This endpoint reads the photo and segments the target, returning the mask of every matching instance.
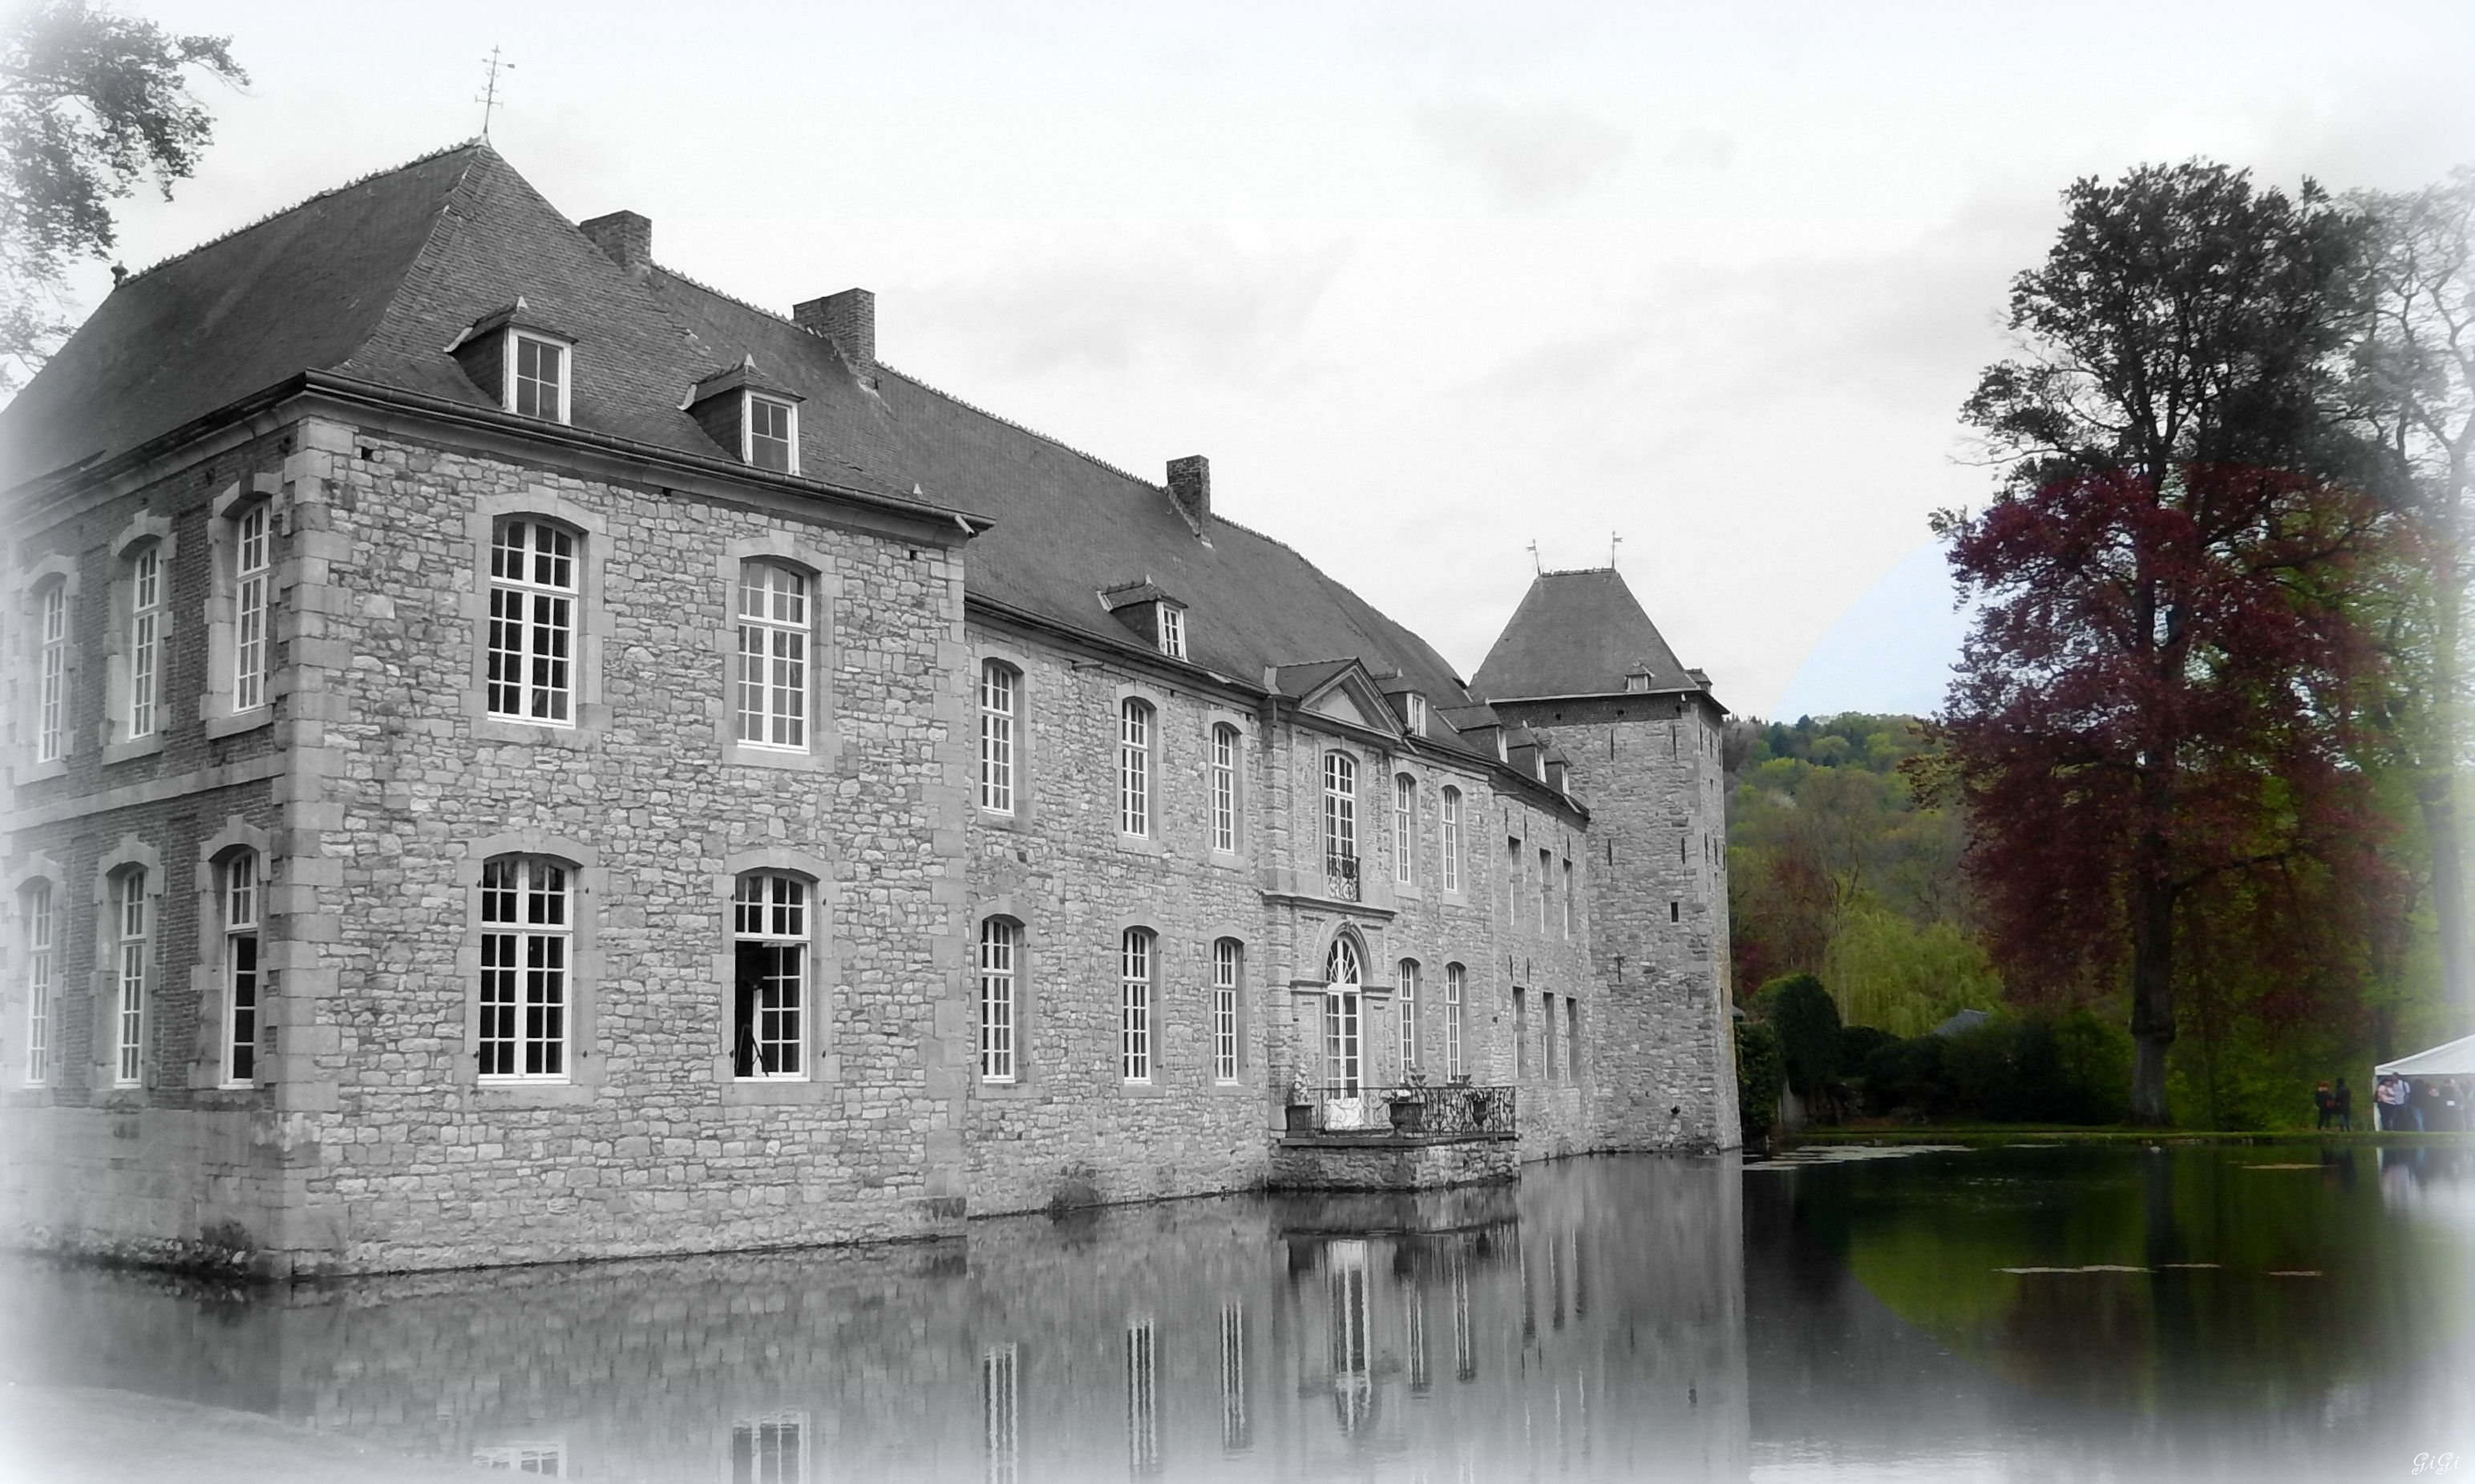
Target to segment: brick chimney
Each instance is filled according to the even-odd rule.
[[[577,229],[614,262],[632,275],[641,275],[650,264],[650,223],[649,218],[631,211],[620,210],[580,223]]]
[[[1199,534],[1208,526],[1211,511],[1210,475],[1208,458],[1201,454],[1168,460],[1167,467],[1167,491],[1173,502]]]
[[[792,318],[797,327],[831,339],[856,370],[867,376],[875,370],[873,294],[863,288],[849,288],[839,293],[795,304]]]

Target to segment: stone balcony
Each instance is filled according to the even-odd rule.
[[[1308,1088],[1305,1101],[1288,1107],[1287,1126],[1271,1151],[1268,1185],[1275,1190],[1417,1190],[1512,1180],[1518,1170],[1517,1102],[1514,1088],[1447,1083],[1374,1088]]]

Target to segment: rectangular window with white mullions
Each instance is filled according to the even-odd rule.
[[[1129,929],[1121,938],[1121,1080],[1130,1083],[1148,1083],[1153,1078],[1153,1024],[1152,935],[1141,929]]]
[[[1221,853],[1235,853],[1238,846],[1238,761],[1242,744],[1239,732],[1236,726],[1224,723],[1213,727],[1211,780],[1213,848]]]
[[[757,468],[796,474],[797,468],[796,407],[790,403],[748,393],[744,423],[746,462]]]
[[[509,406],[516,414],[561,423],[569,422],[568,349],[554,342],[516,333],[513,339],[513,374],[509,380]]]
[[[804,1413],[783,1413],[739,1420],[732,1425],[729,1484],[808,1484],[809,1472]]]
[[[27,1011],[24,1081],[29,1085],[46,1085],[50,1077],[50,1034],[53,998],[56,924],[53,889],[48,881],[36,881],[26,891],[25,929],[26,957],[24,969]]]
[[[1146,837],[1150,835],[1149,779],[1153,708],[1143,702],[1130,699],[1121,704],[1119,761],[1121,834],[1134,837]]]
[[[1396,776],[1394,809],[1395,871],[1396,882],[1406,886],[1413,883],[1416,838],[1416,782],[1409,773]]]
[[[1445,987],[1445,1051],[1447,1076],[1458,1077],[1465,1072],[1464,1052],[1465,1037],[1464,1002],[1466,987],[1466,968],[1458,963],[1447,964]]]
[[[226,992],[223,1082],[226,1086],[246,1086],[255,1083],[260,995],[259,929],[261,893],[258,857],[244,851],[230,858],[224,866],[224,976]]]
[[[1214,1078],[1220,1083],[1236,1083],[1240,1071],[1239,1000],[1243,949],[1237,939],[1221,938],[1214,942],[1213,1020]]]
[[[1166,603],[1158,604],[1158,646],[1161,654],[1181,659],[1187,658],[1186,632],[1183,610]]]
[[[116,877],[114,913],[118,930],[116,960],[117,997],[114,1086],[137,1087],[142,1081],[149,957],[149,905],[147,899],[147,872],[131,868]]]
[[[67,598],[65,582],[55,581],[45,588],[40,597],[38,671],[39,683],[37,762],[53,762],[64,755],[68,731],[66,661],[67,655]]]
[[[573,682],[577,603],[577,538],[567,530],[539,522],[515,519],[499,523],[492,547],[487,668],[487,710],[490,715],[555,725],[573,725]]]
[[[1017,994],[1020,936],[1014,924],[998,917],[983,920],[980,944],[980,1023],[979,1045],[980,1076],[983,1083],[1011,1083],[1017,1081]]]
[[[1446,787],[1441,793],[1440,817],[1442,839],[1441,869],[1441,888],[1447,892],[1458,892],[1460,888],[1461,852],[1461,795],[1457,789]]]
[[[739,877],[734,897],[734,1077],[754,1080],[795,1080],[806,1077],[805,1040],[810,935],[810,889],[807,881],[782,873],[755,872]]]
[[[148,546],[137,554],[131,566],[131,606],[129,639],[128,738],[135,739],[153,735],[158,728],[164,612],[164,573],[159,547]]]
[[[555,861],[508,856],[485,863],[482,872],[478,1060],[479,1076],[494,1080],[564,1080],[568,1074],[568,1026],[573,929],[569,869]]]
[[[265,704],[270,651],[269,625],[272,563],[269,506],[262,501],[248,508],[238,519],[234,550],[233,628],[234,657],[233,710],[240,713]]]
[[[992,813],[1011,815],[1015,807],[1016,742],[1019,679],[1017,672],[1010,667],[991,660],[982,666],[980,702],[980,807]]]
[[[1398,1017],[1400,1059],[1405,1073],[1419,1070],[1421,1062],[1421,1010],[1422,970],[1416,960],[1404,959],[1398,962],[1396,976],[1396,1006]]]
[[[747,745],[790,751],[806,750],[808,741],[811,615],[810,581],[804,574],[772,563],[749,563],[743,572],[739,589],[739,669],[738,741]]]

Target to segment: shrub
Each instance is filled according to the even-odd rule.
[[[1772,1026],[1759,1021],[1746,1020],[1736,1023],[1735,1035],[1740,1121],[1743,1137],[1749,1144],[1766,1138],[1775,1119],[1783,1072],[1778,1037]]]
[[[1880,1114],[1907,1110],[1935,1117],[1948,1111],[1954,1101],[1953,1083],[1947,1062],[1948,1041],[1929,1034],[1877,1046],[1861,1064],[1868,1107]]]
[[[1815,1098],[1824,1092],[1839,1069],[1838,1058],[1841,1026],[1838,1009],[1819,980],[1808,974],[1798,974],[1764,986],[1758,999],[1768,1002],[1770,1024],[1775,1028],[1788,1083],[1801,1097]]]

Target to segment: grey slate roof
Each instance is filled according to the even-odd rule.
[[[1470,683],[1472,690],[1492,701],[1623,693],[1630,674],[1646,671],[1653,691],[1694,691],[1707,688],[1683,667],[1617,572],[1610,568],[1545,572],[1537,577]]]
[[[997,523],[964,547],[971,600],[1123,649],[1144,649],[1100,600],[1101,588],[1143,573],[1188,607],[1188,656],[1201,668],[1259,689],[1268,669],[1353,657],[1394,689],[1418,689],[1446,717],[1474,699],[1434,647],[1282,544],[1215,514],[1202,542],[1161,488],[981,410],[889,366],[855,368],[832,341],[655,265],[631,274],[610,259],[486,144],[477,140],[329,192],[123,282],[0,417],[0,490],[140,446],[310,370],[481,408],[495,406],[445,349],[478,319],[523,299],[530,321],[575,337],[574,427],[709,459],[726,454],[680,405],[696,383],[752,355],[769,385],[797,396],[801,476],[850,491],[992,518]]]

